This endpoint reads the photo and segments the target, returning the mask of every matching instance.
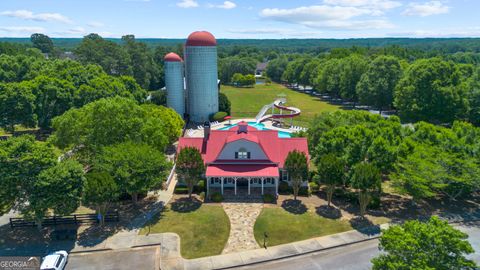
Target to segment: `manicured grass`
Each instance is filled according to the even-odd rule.
[[[311,122],[315,115],[325,111],[331,111],[339,109],[339,107],[334,105],[329,104],[320,100],[316,97],[291,90],[279,84],[272,84],[268,85],[257,85],[253,88],[234,88],[236,87],[221,85],[221,92],[226,94],[232,104],[232,108],[231,113],[234,118],[254,118],[264,105],[272,103],[277,97],[277,95],[282,94],[286,95],[287,105],[297,107],[302,111],[299,117],[294,118],[294,125],[298,125],[307,126]]]
[[[272,208],[264,208],[256,221],[254,228],[254,232],[256,240],[262,247],[263,243],[264,232],[268,233],[268,240],[267,245],[271,246],[283,244],[331,234],[339,233],[353,229],[348,221],[330,219],[324,218],[313,212],[309,211],[302,214],[293,214],[279,207]]]
[[[171,232],[176,233],[180,236],[181,246],[181,252],[183,257],[189,259],[221,254],[229,236],[230,224],[228,217],[221,206],[203,205],[198,209],[187,212],[177,212],[172,210],[170,205],[163,211],[155,224],[151,225],[150,233],[158,233]],[[149,232],[148,225],[139,232],[146,235]]]

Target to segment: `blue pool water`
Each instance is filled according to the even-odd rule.
[[[258,130],[270,130],[266,128],[265,129],[265,125],[261,123],[252,122],[248,122],[248,125],[257,129]],[[278,137],[281,138],[290,138],[291,136],[290,132],[278,131]],[[228,126],[218,129],[221,130],[228,130],[238,125],[239,124],[235,124],[233,125]]]

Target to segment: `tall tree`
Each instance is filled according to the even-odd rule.
[[[428,222],[412,221],[408,221],[402,225],[395,225],[384,231],[380,239],[379,249],[384,252],[372,260],[374,270],[387,269],[426,269],[449,270],[457,270],[478,269],[475,262],[466,258],[465,255],[474,253],[474,250],[467,240],[468,235],[454,228],[446,222],[434,216]]]
[[[356,164],[353,170],[351,182],[352,187],[358,190],[359,201],[360,209],[360,214],[362,217],[365,215],[367,207],[371,200],[372,194],[376,192],[379,193],[381,190],[381,178],[379,170],[371,164],[364,162]]]
[[[28,206],[29,198],[31,194],[32,188],[38,181],[38,175],[43,171],[55,165],[57,161],[53,148],[44,143],[36,141],[34,136],[25,136],[13,137],[5,141],[0,141],[0,198],[0,213],[8,212],[13,207],[23,212],[27,211],[23,209]]]
[[[11,84],[0,84],[0,127],[4,128],[7,131],[13,133],[15,130],[15,125],[22,125],[26,127],[35,127],[37,118],[34,113],[35,107],[35,97],[29,89],[17,83],[13,83]]]
[[[298,193],[302,185],[308,178],[308,167],[307,158],[304,152],[296,150],[289,152],[285,161],[284,167],[288,172],[289,177],[293,190],[294,196],[294,200],[297,200]]]
[[[357,85],[360,80],[362,76],[366,71],[367,67],[367,62],[364,57],[357,55],[352,55],[341,60],[342,71],[340,78],[340,96],[344,99],[346,99],[354,102],[354,106],[358,99],[356,89]]]
[[[282,76],[286,69],[288,64],[288,59],[285,57],[280,57],[270,61],[267,66],[266,71],[267,76],[272,80],[276,82],[280,82],[282,78]]]
[[[186,147],[181,149],[177,157],[176,164],[176,172],[179,178],[179,180],[183,182],[187,185],[189,197],[190,199],[194,187],[198,182],[201,179],[202,175],[205,171],[203,160],[200,153],[197,148],[193,147]]]
[[[77,162],[72,160],[66,160],[55,165],[40,172],[33,183],[27,187],[28,204],[21,206],[21,211],[24,216],[29,217],[35,220],[40,229],[42,225],[42,220],[47,214],[49,209],[52,209],[56,215],[66,215],[72,213],[79,207],[82,193],[84,177],[83,166]]]
[[[457,119],[465,119],[468,111],[468,105],[466,87],[462,82],[460,74],[456,65],[451,62],[446,62],[438,58],[418,60],[408,68],[404,77],[399,83],[398,87],[395,93],[395,105],[399,112],[401,118],[407,121],[426,121],[436,123],[451,123]]]
[[[168,175],[171,165],[166,159],[165,154],[146,144],[127,142],[105,147],[97,160],[95,167],[102,171],[108,172],[115,180],[121,192],[125,192],[131,196],[133,203],[137,203],[139,194],[145,193],[155,188],[159,188]]]
[[[366,71],[361,78],[357,85],[357,93],[360,103],[376,107],[381,111],[392,106],[394,93],[395,88],[402,75],[402,71],[400,63],[397,58],[390,56],[378,56],[375,60],[371,62]]]
[[[119,188],[114,179],[109,173],[105,172],[89,172],[86,176],[84,187],[83,196],[83,203],[86,205],[92,205],[101,216],[100,224],[103,226],[105,221],[105,216],[111,203],[117,200],[119,196]]]
[[[318,173],[320,180],[320,184],[326,184],[326,190],[327,196],[328,206],[330,206],[332,200],[333,194],[337,186],[341,185],[345,176],[345,167],[344,162],[333,154],[329,154],[322,157],[316,161],[316,165]]]
[[[33,48],[34,47],[42,51],[42,53],[52,53],[54,49],[54,46],[52,40],[46,35],[39,33],[35,33],[31,35],[30,39],[33,44]]]

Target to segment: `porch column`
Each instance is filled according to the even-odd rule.
[[[207,182],[207,187],[206,194],[207,198],[209,194],[209,187],[210,181],[210,177],[208,177],[206,178]]]
[[[263,196],[264,192],[264,179],[262,176],[261,181],[261,193]]]
[[[234,191],[235,189],[235,195],[237,195],[237,179],[235,176],[234,180],[235,186]]]
[[[250,184],[251,178],[248,178],[248,195],[250,195]]]
[[[275,178],[276,193],[277,197],[278,195],[278,191],[279,179],[277,178]]]
[[[225,178],[221,177],[221,193],[223,196],[224,192],[224,179]]]

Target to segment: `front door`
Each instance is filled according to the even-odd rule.
[[[241,178],[237,179],[237,188],[248,188],[248,179],[244,178]]]

